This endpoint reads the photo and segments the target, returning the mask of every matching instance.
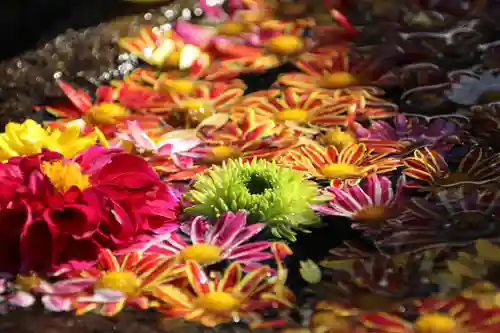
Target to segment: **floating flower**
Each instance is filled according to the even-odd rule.
[[[441,244],[466,244],[474,239],[497,236],[499,232],[497,214],[500,202],[500,192],[494,189],[472,186],[461,186],[457,188],[441,190],[428,198],[413,198],[406,204],[406,211],[393,220],[388,221],[388,226],[392,232],[385,237],[380,237],[379,245],[390,247],[419,248],[437,246]]]
[[[415,151],[413,156],[405,158],[403,161],[406,167],[403,172],[407,176],[415,180],[408,182],[407,187],[415,188],[427,191],[439,190],[441,188],[455,187],[464,184],[485,184],[497,180],[500,176],[500,172],[497,167],[500,163],[500,154],[498,153],[488,155],[488,151],[480,147],[473,147],[458,161],[456,170],[451,170],[445,158],[432,149],[425,147]]]
[[[32,294],[26,291],[22,290],[18,288],[10,281],[4,278],[0,278],[0,314],[4,315],[8,313],[11,308],[28,308],[35,304],[36,299]]]
[[[160,123],[159,118],[142,115],[133,114],[126,108],[118,103],[103,101],[106,96],[98,94],[96,101],[94,102],[89,94],[82,89],[76,89],[72,87],[67,83],[61,80],[56,80],[59,86],[70,100],[71,105],[45,106],[36,106],[35,109],[39,111],[44,110],[61,119],[54,122],[49,122],[50,126],[61,127],[66,127],[58,123],[66,123],[69,121],[77,119],[83,119],[85,123],[99,128],[107,137],[112,136],[120,124],[129,120],[135,120],[141,123],[141,125],[150,128],[157,127]],[[99,91],[104,92],[105,88]]]
[[[459,142],[459,137],[461,134],[460,123],[467,120],[462,117],[440,117],[442,116],[431,117],[397,114],[391,122],[384,120],[373,121],[367,129],[358,123],[352,123],[351,127],[359,142],[364,143],[367,147],[375,150],[378,152],[386,152],[396,154],[404,154],[412,151],[417,148],[426,147],[441,151],[448,151],[454,142]]]
[[[368,84],[377,79],[377,77],[374,59],[363,59],[359,54],[359,59],[355,59],[353,53],[342,48],[329,49],[327,54],[303,53],[293,64],[300,69],[303,73],[289,73],[281,75],[275,83],[307,90],[324,89],[328,90],[333,89],[339,89],[360,86]],[[378,73],[379,76],[384,73]]]
[[[125,246],[140,233],[169,229],[176,225],[180,211],[180,199],[178,193],[163,183],[155,172],[142,158],[125,153],[119,150],[110,150],[98,147],[94,147],[70,160],[64,159],[61,154],[46,151],[42,154],[13,158],[1,165],[3,171],[1,178],[4,185],[0,194],[0,248],[13,254],[0,258],[0,271],[25,272],[32,270],[43,273],[53,271],[71,262],[95,260],[99,249],[103,247],[114,249]]]
[[[257,121],[255,113],[251,110],[246,113],[243,117],[227,117],[224,122],[218,123],[217,118],[213,116],[214,122],[209,120],[197,128],[196,138],[201,139],[201,145],[197,148],[193,150],[193,155],[200,159],[205,163],[216,164],[231,158],[240,158],[244,160],[250,160],[256,158],[270,159],[282,152],[298,144],[298,139],[294,130],[279,125],[271,120],[267,120]]]
[[[198,321],[206,326],[213,327],[219,324],[228,323],[242,320],[251,326],[258,326],[263,325],[262,315],[265,310],[275,308],[291,308],[292,304],[290,299],[280,297],[273,289],[273,280],[268,280],[269,268],[265,266],[243,275],[241,267],[237,264],[232,264],[225,270],[224,275],[221,279],[211,279],[196,262],[188,261],[186,265],[186,272],[189,283],[186,289],[180,289],[171,285],[161,286],[155,290],[154,295],[165,304],[160,306],[159,310],[168,318],[180,317],[192,321]]]
[[[285,166],[304,173],[308,176],[316,178],[320,180],[329,180],[331,186],[340,188],[345,185],[352,186],[357,185],[362,178],[375,174],[383,174],[395,170],[402,164],[399,159],[388,157],[387,154],[377,154],[367,149],[365,145],[355,143],[340,149],[334,146],[325,147],[315,144],[311,144],[299,147],[282,156],[278,161],[279,165]]]
[[[378,175],[371,175],[364,179],[361,185],[352,186],[343,188],[330,187],[326,190],[332,194],[332,198],[327,205],[314,205],[313,209],[322,214],[347,217],[353,221],[353,228],[360,229],[368,233],[379,233],[388,219],[396,217],[401,211],[404,198],[403,190],[405,181],[402,176],[395,187],[390,178]]]
[[[469,106],[477,104],[488,104],[492,102],[500,101],[500,77],[496,71],[489,70],[479,74],[468,71],[453,72],[450,74],[453,81],[458,81],[451,84],[451,88],[445,92],[448,99],[458,104]]]
[[[210,57],[201,50],[193,45],[186,44],[178,34],[174,30],[170,29],[142,27],[138,36],[122,38],[119,42],[120,47],[131,53],[149,64],[162,68],[169,67],[173,69],[187,69],[193,66],[209,66],[210,62]]]
[[[11,122],[6,125],[4,133],[0,134],[0,160],[5,161],[14,156],[23,156],[40,153],[45,149],[60,153],[66,158],[71,158],[93,145],[100,144],[107,147],[108,143],[101,131],[96,128],[89,134],[82,134],[79,124],[68,124],[61,130],[53,128],[45,128],[31,119],[29,119],[21,123],[15,123]]]
[[[416,313],[417,317],[414,321],[409,321],[394,315],[390,315],[382,312],[368,313],[362,314],[360,320],[367,329],[382,333],[413,333],[428,332],[451,333],[495,333],[500,327],[500,323],[496,320],[498,317],[498,309],[486,310],[482,310],[475,304],[469,302],[458,297],[459,298],[447,299],[428,298],[417,302],[418,312]]]
[[[276,237],[282,237],[292,241],[295,240],[295,230],[303,231],[309,226],[317,224],[320,220],[309,206],[316,200],[317,190],[314,183],[303,179],[302,175],[286,168],[280,168],[274,163],[263,160],[254,160],[250,162],[244,162],[240,160],[230,160],[220,166],[215,166],[206,174],[199,175],[194,183],[193,188],[188,194],[188,198],[193,202],[193,206],[186,208],[187,212],[194,215],[202,215],[214,218],[226,212],[231,211],[235,212],[241,209],[248,211],[250,221],[255,222],[265,222]]]
[[[144,237],[144,241],[138,240],[129,248],[124,250],[125,254],[128,250],[137,250],[143,253],[155,253],[170,256],[178,255],[183,261],[192,260],[201,265],[211,265],[226,260],[239,263],[245,267],[255,267],[259,262],[273,258],[272,253],[265,251],[271,248],[272,243],[268,241],[249,241],[264,228],[266,224],[257,224],[247,225],[247,212],[240,211],[235,213],[229,212],[223,214],[214,224],[210,224],[205,217],[196,216],[183,233],[175,232],[162,234],[151,237]]]
[[[83,278],[92,282],[87,285],[91,290],[91,294],[77,296],[72,304],[78,316],[96,310],[103,316],[113,316],[120,312],[127,304],[145,310],[155,305],[152,294],[157,288],[170,282],[176,275],[176,257],[171,257],[153,254],[143,254],[137,251],[133,251],[124,256],[116,257],[108,250],[101,250],[96,266],[88,269],[68,272],[67,275],[76,278]]]

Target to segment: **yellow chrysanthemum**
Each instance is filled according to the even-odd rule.
[[[12,157],[29,155],[40,153],[42,148],[61,153],[66,158],[71,158],[91,146],[97,144],[108,145],[107,141],[104,136],[97,128],[91,133],[87,135],[83,134],[80,127],[77,123],[68,123],[64,130],[53,128],[45,128],[31,119],[21,123],[17,123],[11,122],[6,125],[5,132],[0,134],[0,160],[5,161]]]

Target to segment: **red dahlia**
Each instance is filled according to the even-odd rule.
[[[3,185],[0,189],[0,250],[4,255],[0,256],[0,270],[14,273],[27,271],[52,272],[70,263],[95,261],[101,248],[119,249],[133,241],[137,236],[176,228],[181,207],[179,193],[165,184],[148,164],[140,157],[129,154],[117,149],[107,149],[99,147],[93,147],[73,159],[66,159],[60,154],[48,151],[35,155],[13,158],[0,166],[0,181]]]

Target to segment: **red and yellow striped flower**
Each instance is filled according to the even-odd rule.
[[[242,320],[252,326],[263,326],[263,319],[262,315],[265,310],[273,308],[288,308],[292,307],[293,298],[282,296],[294,294],[288,293],[277,293],[274,288],[276,283],[281,284],[279,280],[269,278],[270,270],[269,266],[262,266],[245,275],[239,264],[234,263],[227,268],[221,278],[211,278],[196,262],[187,261],[186,270],[188,285],[182,289],[169,285],[160,286],[154,291],[154,295],[163,303],[159,309],[167,318],[183,318],[190,321],[198,321],[206,326],[213,327],[219,324],[228,323]],[[280,324],[279,320],[273,324]]]
[[[496,153],[488,155],[487,151],[480,147],[473,147],[458,161],[456,170],[451,170],[445,158],[432,149],[425,147],[415,151],[413,156],[404,159],[403,161],[406,167],[404,174],[414,179],[414,181],[409,181],[407,185],[408,187],[420,189],[426,191],[434,191],[443,188],[454,187],[463,184],[483,184],[497,180],[500,176],[500,154]]]
[[[429,298],[416,302],[417,310],[417,318],[411,321],[403,319],[397,316],[381,312],[367,313],[361,314],[360,318],[363,325],[369,332],[386,333],[485,333],[495,333],[500,331],[500,308],[496,308],[487,310],[482,309],[474,303],[459,297],[451,299],[441,299]]]
[[[127,304],[144,310],[154,306],[152,292],[158,287],[172,282],[183,270],[182,266],[177,265],[177,258],[153,254],[145,255],[138,251],[131,252],[124,256],[115,256],[109,250],[105,249],[100,252],[97,266],[79,271],[71,271],[66,274],[73,278],[95,279],[90,295],[84,296],[79,296],[75,299],[74,307],[78,316],[96,310],[102,315],[107,316],[117,315]]]
[[[371,175],[387,173],[393,171],[402,165],[400,159],[390,157],[386,154],[378,154],[368,150],[364,144],[353,143],[341,149],[334,146],[323,147],[317,144],[310,144],[299,147],[280,157],[278,163],[282,165],[304,173],[308,176],[316,178],[320,180],[329,180],[331,186],[340,188],[345,185],[350,186],[357,185],[361,179]]]

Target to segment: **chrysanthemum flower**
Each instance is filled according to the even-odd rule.
[[[61,119],[47,123],[51,126],[58,127],[62,127],[69,121],[77,119],[83,119],[85,124],[96,126],[108,137],[112,136],[120,124],[129,120],[135,120],[141,123],[142,126],[149,128],[157,127],[161,122],[158,118],[145,115],[132,114],[132,112],[121,104],[106,100],[108,96],[101,96],[98,89],[97,98],[95,102],[87,92],[82,89],[76,89],[67,83],[61,80],[57,80],[57,83],[69,99],[71,105],[41,106],[36,106],[35,109],[39,111],[46,111]],[[105,88],[99,91],[104,92]]]
[[[500,77],[496,71],[489,70],[479,74],[469,71],[459,71],[450,73],[450,78],[452,82],[451,89],[445,92],[448,99],[458,104],[468,106],[478,104],[488,104],[488,103],[500,101]]]
[[[161,286],[154,291],[154,295],[163,303],[159,309],[167,318],[174,318],[179,317],[192,321],[198,321],[206,326],[213,327],[219,324],[243,321],[250,325],[262,325],[263,319],[261,315],[265,310],[273,308],[289,308],[293,306],[290,299],[280,297],[273,289],[273,281],[268,279],[269,269],[266,265],[244,275],[241,268],[238,264],[232,264],[225,270],[224,275],[221,279],[211,279],[195,261],[188,261],[186,265],[186,272],[189,283],[186,289],[180,289],[171,285]]]
[[[500,328],[500,324],[497,319],[500,309],[482,310],[475,304],[458,297],[451,299],[445,299],[427,298],[417,302],[417,313],[418,317],[412,321],[406,320],[394,315],[381,312],[369,313],[365,313],[361,315],[360,320],[367,329],[382,333],[425,333],[429,332],[450,333],[496,333]]]
[[[500,175],[500,170],[497,165],[500,165],[500,153],[488,154],[488,151],[480,147],[473,147],[458,161],[456,170],[451,170],[445,158],[434,150],[426,147],[415,151],[413,156],[404,159],[403,161],[406,167],[403,172],[407,176],[416,180],[408,182],[407,187],[420,189],[426,191],[433,191],[442,188],[455,187],[462,184],[485,184],[499,179]]]
[[[28,291],[23,290],[18,288],[10,281],[4,278],[0,278],[0,314],[3,315],[7,314],[11,308],[28,308],[35,304],[36,298]]]
[[[101,250],[96,266],[85,270],[67,272],[66,274],[74,278],[82,278],[89,281],[87,288],[91,292],[86,295],[79,295],[73,299],[73,307],[78,315],[97,310],[102,316],[113,316],[120,312],[126,305],[131,305],[144,310],[151,307],[155,304],[152,294],[159,286],[166,285],[177,276],[177,258],[153,254],[143,254],[138,251],[133,251],[124,256],[116,257],[108,250]]]
[[[385,120],[373,121],[367,129],[358,123],[352,123],[351,128],[360,142],[379,152],[385,152],[399,154],[404,154],[410,152],[416,148],[427,147],[443,151],[448,151],[455,142],[459,142],[459,137],[461,134],[460,124],[468,120],[462,117],[443,117],[441,116],[431,117],[397,114],[391,122]]]
[[[194,215],[202,215],[215,218],[229,211],[235,212],[242,209],[247,211],[252,222],[265,222],[275,236],[295,241],[295,230],[304,230],[309,226],[317,224],[319,219],[310,207],[317,199],[317,189],[314,183],[303,179],[301,174],[286,168],[280,168],[274,163],[263,160],[254,160],[250,162],[244,162],[240,160],[230,160],[221,166],[215,166],[205,174],[199,175],[187,197],[193,202],[193,206],[186,208],[187,212]]]
[[[368,233],[378,233],[383,227],[386,220],[397,216],[402,209],[404,184],[405,180],[402,176],[395,187],[390,178],[378,175],[372,175],[364,179],[361,185],[352,186],[343,188],[330,187],[326,190],[332,194],[332,198],[327,205],[313,205],[313,209],[322,214],[347,217],[353,221],[353,228],[360,229]]]
[[[299,147],[285,154],[279,159],[278,164],[302,172],[308,176],[316,178],[320,180],[329,180],[331,186],[340,188],[345,185],[351,186],[357,185],[362,178],[375,174],[381,174],[393,171],[402,165],[399,159],[390,157],[385,154],[378,154],[367,149],[365,145],[355,143],[340,149],[334,146],[325,147],[315,144],[311,144]]]
[[[357,86],[363,89],[362,85],[366,85],[377,79],[382,73],[377,73],[375,66],[378,63],[373,59],[353,59],[354,54],[347,49],[338,48],[329,50],[328,54],[303,53],[294,63],[303,73],[289,73],[280,75],[276,83],[308,90],[321,89],[328,90],[332,89],[353,88]]]
[[[168,187],[142,158],[128,154],[121,151],[94,147],[71,160],[65,159],[60,154],[46,151],[41,154],[14,158],[1,165],[2,171],[1,181],[3,185],[0,197],[0,248],[12,255],[0,257],[0,271],[23,272],[32,270],[43,273],[52,271],[63,265],[73,261],[91,261],[95,259],[100,248],[105,247],[114,249],[125,246],[139,234],[146,231],[164,230],[177,223],[180,210],[180,195]]]
[[[11,122],[6,125],[5,132],[0,134],[0,160],[4,162],[10,158],[16,156],[23,156],[40,153],[44,148],[56,152],[60,153],[66,158],[71,158],[93,145],[100,144],[104,146],[108,145],[107,140],[99,129],[93,129],[91,133],[83,134],[78,124],[68,124],[61,130],[53,128],[46,128],[32,120],[28,119],[22,123],[15,123]]]
[[[406,210],[396,218],[389,221],[387,225],[390,230],[385,237],[380,237],[378,242],[380,246],[386,246],[390,248],[408,248],[412,249],[433,246],[437,246],[441,244],[465,244],[479,238],[496,237],[500,232],[498,224],[498,214],[500,206],[500,193],[497,189],[475,186],[461,186],[456,188],[442,190],[433,194],[427,198],[412,198],[406,205]]]
[[[178,255],[183,261],[192,260],[201,265],[210,265],[225,260],[242,264],[245,269],[255,267],[259,262],[273,258],[272,254],[268,251],[271,247],[272,243],[268,241],[249,241],[264,228],[266,224],[257,224],[247,225],[247,213],[243,211],[235,213],[229,212],[223,214],[214,224],[210,224],[204,217],[198,216],[184,228],[183,233],[177,232],[167,233],[134,241],[131,247],[122,251],[126,252],[130,250],[137,250],[143,253],[155,253],[170,256]]]

